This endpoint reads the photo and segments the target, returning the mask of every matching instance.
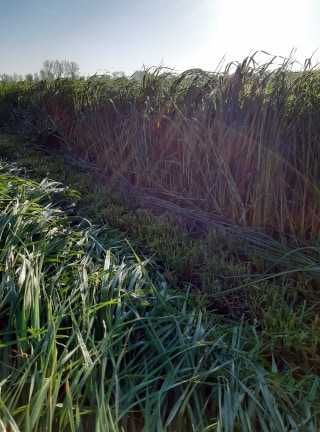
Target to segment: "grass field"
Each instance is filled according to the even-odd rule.
[[[275,282],[258,282],[251,274],[244,291],[250,294],[250,320],[236,320],[207,309],[205,305],[215,303],[202,294],[178,290],[160,274],[162,267],[146,257],[146,250],[152,251],[152,243],[141,248],[141,234],[121,231],[121,224],[93,225],[79,214],[90,213],[85,194],[92,193],[89,174],[81,173],[83,198],[72,189],[64,190],[59,183],[46,180],[37,183],[29,177],[40,178],[46,173],[73,181],[79,185],[79,169],[64,165],[63,159],[42,153],[30,144],[14,137],[2,136],[0,142],[1,153],[10,163],[1,162],[1,249],[2,259],[1,324],[1,425],[4,430],[139,430],[238,430],[317,430],[319,403],[319,327],[315,304],[311,305],[311,292],[303,302],[302,285],[297,289],[291,286],[287,277]],[[166,250],[166,271],[184,256],[187,240],[176,234],[174,251]],[[230,272],[230,261],[217,249],[220,271]],[[155,221],[149,221],[157,239],[167,228]],[[14,159],[28,166],[27,174],[12,163]],[[140,217],[141,231],[150,229],[146,218]],[[92,213],[101,197],[91,198],[90,205]],[[137,217],[127,212],[126,221],[130,225]],[[106,214],[114,212],[111,205],[109,201]],[[184,280],[178,271],[175,279]],[[126,211],[118,204],[118,213]],[[144,258],[138,257],[140,248]],[[154,255],[158,245],[153,245]]]
[[[320,402],[319,237],[319,71],[311,68],[299,73],[291,71],[288,61],[276,69],[270,64],[259,66],[250,58],[233,69],[216,75],[193,69],[179,76],[158,71],[147,72],[141,81],[124,78],[93,77],[87,80],[65,80],[31,83],[0,83],[0,278],[0,430],[7,431],[202,431],[319,431]],[[162,211],[145,203],[168,203]],[[192,223],[184,215],[196,215]]]

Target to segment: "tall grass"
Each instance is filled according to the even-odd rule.
[[[146,71],[142,81],[124,78],[113,80],[103,76],[75,82],[64,80],[33,85],[26,93],[27,97],[13,98],[18,108],[13,104],[16,113],[24,113],[28,125],[42,135],[56,133],[67,148],[83,158],[96,163],[109,177],[122,175],[134,184],[150,190],[184,206],[201,209],[243,226],[259,227],[273,233],[294,235],[303,239],[316,237],[319,230],[319,114],[320,110],[319,71],[307,62],[302,72],[293,71],[293,61],[286,59],[279,65],[279,59],[272,59],[265,64],[257,63],[254,55],[238,64],[229,65],[226,70],[218,73],[211,73],[200,70],[190,70],[178,75],[159,69]]]
[[[68,204],[63,211],[54,205],[63,195],[65,203],[72,200],[72,192],[64,191],[60,184],[46,180],[39,183],[21,177],[15,167],[1,163],[0,168],[0,323],[0,428],[4,431],[54,431],[58,430],[135,431],[255,431],[319,430],[319,383],[317,377],[308,372],[298,376],[275,356],[270,360],[265,355],[265,348],[256,325],[224,323],[219,317],[201,310],[192,305],[187,295],[181,295],[168,285],[149,260],[139,258],[127,242],[119,239],[118,233],[110,228],[92,226],[90,222],[68,214]]]

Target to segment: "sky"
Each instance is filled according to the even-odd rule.
[[[300,60],[310,56],[315,50],[320,49],[320,0],[114,0],[0,0],[0,73],[17,73],[22,74],[38,72],[46,59],[66,59],[78,62],[82,74],[87,75],[109,71],[123,71],[128,74],[145,66],[164,66],[173,68],[179,71],[194,67],[216,70],[220,60],[224,57],[226,61],[240,60],[256,50],[263,50],[275,55],[287,56],[292,49],[296,49],[296,57]],[[315,60],[320,59],[320,50],[315,55]]]

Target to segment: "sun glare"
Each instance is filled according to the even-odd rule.
[[[216,9],[216,25],[213,34],[215,44],[222,55],[226,54],[229,59],[237,59],[255,50],[265,50],[276,55],[288,55],[292,49],[297,49],[299,56],[310,56],[316,47],[310,43],[312,30],[312,13],[316,6],[314,0],[270,0],[266,1],[248,0],[219,0]]]

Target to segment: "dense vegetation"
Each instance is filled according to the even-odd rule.
[[[256,325],[228,323],[213,313],[207,313],[192,305],[190,295],[172,290],[148,260],[141,260],[114,228],[93,226],[87,221],[69,214],[72,208],[70,199],[77,197],[72,191],[64,191],[60,184],[46,180],[39,183],[23,178],[14,166],[2,163],[0,179],[1,233],[1,392],[0,417],[3,430],[86,430],[91,427],[100,430],[139,430],[144,425],[145,430],[223,430],[228,431],[239,430],[316,430],[315,414],[319,409],[319,385],[317,377],[277,363],[277,358],[268,359],[267,348],[272,353],[272,342],[266,348]],[[307,311],[302,308],[298,316],[287,317],[293,326],[299,326],[302,319],[308,319]],[[53,202],[64,202],[65,211],[59,209]],[[291,343],[302,336],[298,332],[293,334]]]
[[[288,71],[288,61],[277,69],[270,69],[272,65],[256,66],[254,59],[247,59],[233,70],[213,74],[198,70],[188,71],[178,76],[157,70],[145,74],[141,80],[122,78],[116,79],[96,76],[86,80],[57,80],[36,82],[3,83],[1,87],[0,112],[2,123],[13,122],[16,128],[18,122],[22,132],[40,136],[57,133],[64,146],[83,158],[95,163],[108,176],[121,174],[136,186],[150,189],[155,193],[191,208],[200,208],[240,225],[260,227],[280,233],[294,234],[304,238],[315,237],[319,229],[319,101],[319,72],[311,69],[301,73]]]
[[[0,127],[6,132],[24,135],[24,139],[2,134],[0,138],[0,156],[11,163],[2,162],[0,182],[1,301],[0,392],[1,427],[5,430],[57,430],[234,431],[238,430],[315,431],[319,429],[319,406],[320,337],[318,292],[319,282],[319,202],[320,74],[307,64],[304,72],[291,72],[288,60],[276,69],[271,63],[258,67],[253,57],[218,74],[193,69],[178,76],[158,69],[133,78],[96,76],[89,79],[7,82],[0,83]],[[71,185],[66,190],[56,181]],[[49,175],[54,181],[42,180]]]

